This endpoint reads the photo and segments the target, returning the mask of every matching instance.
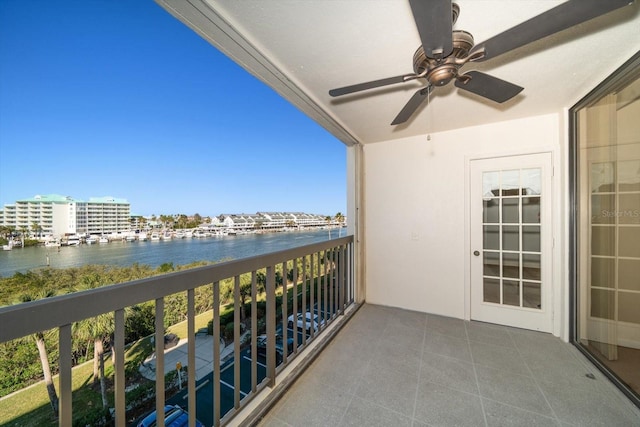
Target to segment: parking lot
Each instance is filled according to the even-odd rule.
[[[196,382],[196,417],[206,426],[213,426],[213,372],[211,372]],[[221,417],[234,407],[234,393],[236,385],[234,375],[234,358],[232,357],[221,365],[220,376],[220,411]],[[240,399],[244,398],[251,390],[251,360],[250,347],[241,351],[240,360]],[[166,404],[176,404],[186,409],[188,408],[188,397],[186,388],[168,400]],[[264,356],[257,356],[257,384],[266,378],[266,368]],[[297,346],[302,345],[305,335],[302,330],[295,331],[288,327],[287,337],[297,337]],[[281,323],[277,329],[277,334],[281,335]],[[308,333],[305,338],[310,339]],[[319,310],[314,310],[316,315]]]

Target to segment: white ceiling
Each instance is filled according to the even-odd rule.
[[[156,0],[165,8],[251,72],[271,86],[346,143],[368,143],[560,111],[576,102],[640,49],[640,5],[636,3],[485,62],[465,65],[461,71],[480,70],[526,88],[519,95],[503,104],[498,104],[456,88],[453,83],[436,89],[428,106],[422,106],[407,123],[393,127],[390,123],[416,90],[425,85],[418,80],[337,98],[328,96],[329,89],[413,72],[412,57],[421,41],[407,0],[259,0]],[[555,0],[456,0],[461,10],[454,28],[471,32],[477,44],[561,3]]]

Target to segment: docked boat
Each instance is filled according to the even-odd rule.
[[[98,239],[98,243],[102,243],[101,244],[105,243],[109,243],[109,241],[107,237],[106,237],[103,236]]]
[[[152,233],[151,238],[150,240],[153,241],[160,241],[160,237],[158,233]]]
[[[57,248],[61,246],[60,241],[56,240],[52,240],[45,242],[44,246],[48,248]]]
[[[98,242],[98,239],[94,236],[90,236],[86,238],[85,241],[88,244],[93,244]]]
[[[10,240],[9,244],[3,245],[3,247],[2,247],[4,251],[8,251],[12,250],[12,245]]]

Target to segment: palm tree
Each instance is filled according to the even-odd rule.
[[[104,408],[108,407],[108,402],[106,392],[106,387],[104,367],[104,343],[110,343],[112,334],[114,330],[114,319],[112,313],[105,313],[96,317],[82,320],[74,325],[75,335],[80,339],[87,341],[93,341],[94,349],[93,385],[100,384],[102,402]],[[75,289],[78,291],[92,289],[100,286],[99,279],[96,277],[88,277]]]
[[[335,217],[334,217],[339,224],[342,224],[344,220],[344,217],[342,213],[341,212],[337,212],[339,213],[336,213]]]
[[[55,386],[52,379],[52,375],[45,343],[45,335],[43,331],[33,334],[39,354],[45,384],[50,401],[52,409],[57,419],[58,416],[59,402]],[[55,295],[55,290],[45,289],[37,293],[38,294],[27,293],[20,295],[17,302],[20,303],[25,303],[39,299],[51,297]]]

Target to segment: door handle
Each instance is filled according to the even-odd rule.
[[[480,252],[476,250],[473,252],[474,257],[475,256],[479,256],[480,254]]]

